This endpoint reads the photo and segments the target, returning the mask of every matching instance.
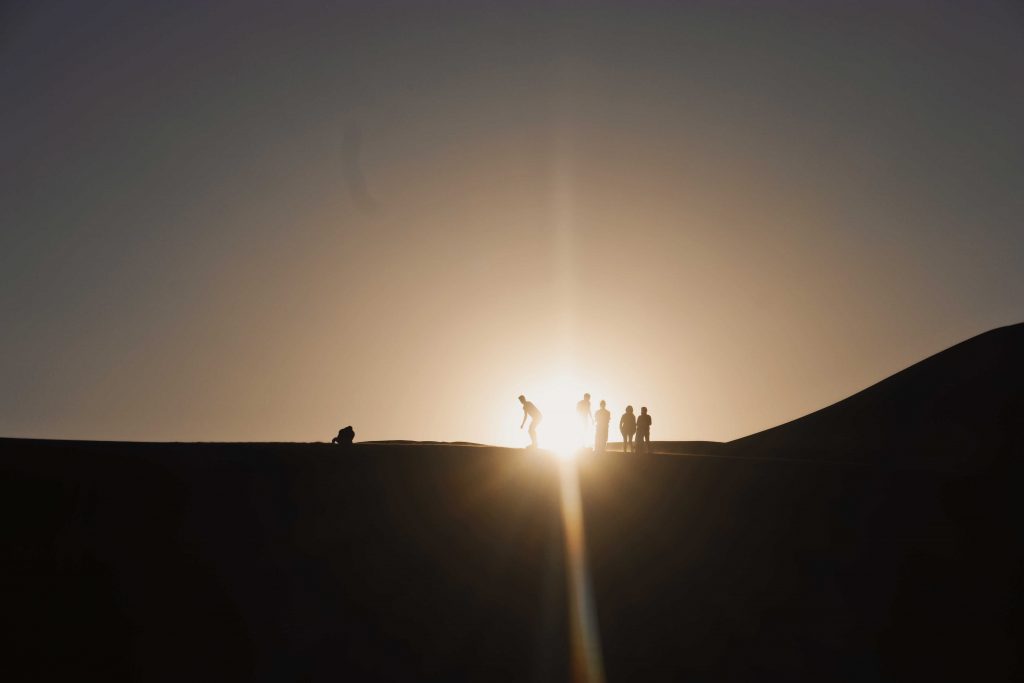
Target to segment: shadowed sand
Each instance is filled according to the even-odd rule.
[[[6,534],[2,565],[6,654],[0,662],[2,680],[459,680],[558,681],[570,678],[567,567],[558,461],[546,453],[464,444],[373,443],[345,450],[322,444],[159,444],[40,441],[0,439],[0,490]],[[1019,438],[1022,325],[979,336],[813,416],[728,444],[656,444],[663,455],[583,457],[577,467],[592,595],[606,680],[1011,680],[1019,671],[1022,545]]]

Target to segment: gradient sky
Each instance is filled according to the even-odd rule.
[[[0,11],[0,436],[147,440],[327,440],[341,425],[354,424],[358,439],[394,438],[523,443],[517,394],[568,402],[587,389],[618,414],[626,402],[651,407],[654,438],[731,440],[832,403],[962,339],[1024,318],[1024,12],[1020,2],[751,2],[516,3],[5,2]]]

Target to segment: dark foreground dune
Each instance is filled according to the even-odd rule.
[[[394,680],[557,681],[569,679],[568,597],[558,464],[548,454],[468,445],[361,444],[347,451],[321,444],[141,444],[0,440],[0,496],[5,530],[1,569],[5,637],[0,680],[232,680],[279,681]],[[927,457],[941,424],[909,418],[907,434],[886,423],[898,447],[860,460],[802,446],[797,421],[786,428],[794,454],[750,441],[702,447],[699,455],[589,456],[578,465],[590,569],[607,681],[697,680],[996,681],[1020,679],[1023,561],[1018,440],[990,431],[1008,427],[1020,393],[975,396],[996,411],[990,420],[974,408],[944,414],[958,432],[975,430],[978,444],[958,466]],[[955,382],[980,392],[984,378],[968,372]],[[857,419],[866,419],[871,405],[857,403]],[[877,399],[878,410],[892,410],[892,401]]]

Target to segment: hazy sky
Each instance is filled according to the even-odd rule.
[[[651,407],[654,439],[732,439],[791,419],[844,397],[966,337],[1024,319],[1024,12],[1020,2],[750,2],[506,3],[4,2],[0,9],[0,436],[164,440],[328,440],[341,425],[354,424],[358,437],[525,442],[516,395],[526,392],[550,416],[588,389],[618,415],[626,402]]]

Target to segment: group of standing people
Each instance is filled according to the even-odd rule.
[[[629,453],[632,447],[633,453],[639,453],[641,449],[650,453],[650,432],[652,420],[646,407],[641,407],[641,412],[639,416],[635,416],[633,406],[628,405],[620,419],[619,426],[623,441],[623,453]]]
[[[628,405],[620,419],[619,424],[624,453],[645,451],[650,453],[650,432],[652,420],[646,407],[642,407],[640,416],[635,416],[633,406]],[[581,424],[581,433],[584,442],[590,425],[594,424],[595,432],[593,449],[596,454],[606,452],[611,414],[607,408],[605,400],[601,400],[597,411],[591,411],[591,398],[589,393],[585,393],[582,400],[577,403],[576,412]],[[519,400],[523,407],[523,419],[519,428],[524,426],[528,418],[530,422],[528,433],[531,439],[531,447],[538,447],[536,430],[543,417],[539,409],[523,395],[519,395]]]

